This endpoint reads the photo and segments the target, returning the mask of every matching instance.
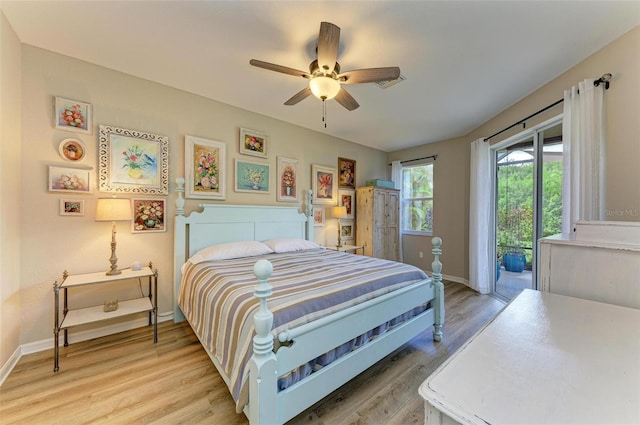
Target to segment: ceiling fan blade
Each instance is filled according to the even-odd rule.
[[[337,95],[336,95],[334,99],[345,108],[350,111],[357,109],[359,106],[358,102],[343,88],[341,88]]]
[[[336,77],[344,84],[354,84],[375,82],[382,81],[388,81],[398,79],[400,76],[400,67],[384,67],[382,68],[372,68],[348,71],[340,74]]]
[[[320,30],[318,39],[317,50],[317,57],[319,68],[325,72],[330,73],[334,70],[337,59],[339,45],[340,31],[340,27],[328,22],[321,22]]]
[[[310,75],[306,72],[291,68],[258,60],[254,59],[250,59],[250,65],[254,66],[272,71],[278,72],[294,76],[297,76],[306,78],[310,78]]]
[[[299,103],[299,102],[307,97],[312,94],[312,93],[309,87],[304,88],[304,89],[297,93],[283,104],[289,106]]]

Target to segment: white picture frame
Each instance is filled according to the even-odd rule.
[[[312,213],[314,222],[314,227],[323,227],[325,224],[325,211],[324,207],[316,206],[315,205],[312,209]]]
[[[279,156],[277,159],[277,175],[276,200],[280,202],[298,202],[298,160]]]
[[[226,161],[226,144],[222,142],[189,135],[185,135],[185,197],[195,199],[207,199],[222,200],[226,199],[226,185],[227,170]]]
[[[254,130],[244,128],[240,128],[239,153],[246,155],[267,158],[269,144],[268,135],[265,133]]]
[[[118,192],[134,194],[155,195],[168,195],[169,180],[168,163],[168,137],[151,133],[105,125],[99,125],[99,192]]]
[[[235,178],[234,191],[237,192],[253,193],[258,194],[270,194],[270,164],[251,161],[247,161],[239,159],[235,159]]]
[[[356,194],[355,190],[349,189],[338,189],[338,206],[345,206],[347,209],[347,214],[344,219],[351,219],[351,220],[355,219],[355,198]]]
[[[317,164],[312,164],[312,203],[315,204],[337,205],[337,189],[338,185],[337,178],[337,169],[333,167],[329,167]]]

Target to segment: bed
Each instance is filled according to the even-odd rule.
[[[283,424],[351,379],[417,335],[433,327],[433,340],[441,341],[444,319],[444,296],[439,259],[441,240],[434,237],[432,278],[413,266],[314,247],[310,192],[306,200],[306,213],[299,213],[298,207],[201,204],[201,211],[184,216],[184,180],[177,179],[177,212],[175,220],[174,272],[175,292],[174,321],[187,319],[227,385],[236,403],[237,411],[245,413],[251,424]],[[246,257],[219,258],[201,254],[215,252],[222,246],[262,246],[265,240],[275,250]],[[304,248],[280,251],[282,244],[302,244]],[[200,300],[226,300],[226,304],[210,304]]]

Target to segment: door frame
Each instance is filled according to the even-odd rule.
[[[542,151],[543,144],[538,143],[538,139],[537,134],[547,129],[562,124],[563,114],[559,114],[490,146],[490,172],[492,177],[490,191],[490,200],[492,207],[490,215],[490,223],[492,231],[489,247],[489,259],[497,259],[496,213],[497,171],[496,152],[529,137],[533,137],[533,148],[535,153],[534,164],[534,205],[533,228],[534,236],[537,237],[539,224],[538,210],[541,202],[539,190],[542,182],[539,166],[540,163],[539,158]],[[532,288],[537,290],[538,286],[537,278],[538,274],[538,246],[537,241],[533,244],[532,251]],[[494,262],[490,267],[492,278],[491,282],[492,294],[497,295],[495,291],[496,285],[496,267]]]

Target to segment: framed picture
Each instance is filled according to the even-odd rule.
[[[324,204],[335,205],[337,201],[336,169],[316,164],[312,164],[312,202],[318,204]]]
[[[91,193],[90,178],[90,170],[77,168],[54,166],[49,166],[48,187],[49,191],[54,192],[64,192],[87,193]]]
[[[162,232],[166,232],[165,221],[166,204],[165,200],[160,198],[152,199],[148,198],[144,199],[137,199],[135,198],[131,200],[132,204],[133,217],[132,226],[132,233],[139,233]]]
[[[343,221],[341,224],[341,239],[344,241],[350,241],[354,239],[354,228],[355,226],[354,221]]]
[[[345,218],[350,219],[355,219],[355,190],[347,189],[338,189],[338,206],[346,206],[347,214]]]
[[[99,190],[103,192],[120,192],[136,194],[159,195],[168,195],[168,137],[160,135],[110,126],[99,125]]]
[[[266,134],[253,130],[242,128],[240,130],[240,153],[242,154],[260,157],[267,158],[268,141],[268,137]]]
[[[247,161],[243,161],[236,159],[235,162],[235,192],[246,192],[267,194],[270,193],[269,187],[270,175],[270,168],[269,164],[259,163]]]
[[[68,138],[61,141],[59,145],[59,153],[62,158],[68,161],[77,162],[81,161],[86,155],[86,148],[83,142],[77,139],[72,138]]]
[[[356,173],[356,161],[354,160],[339,157],[338,160],[339,188],[344,188],[355,189]]]
[[[85,212],[84,204],[84,200],[77,199],[62,198],[60,201],[60,205],[59,214],[62,216],[84,216],[84,210]]]
[[[314,226],[318,227],[323,226],[324,226],[325,220],[325,216],[324,207],[322,207],[314,206],[312,210],[314,223]]]
[[[222,142],[187,135],[185,138],[185,164],[186,198],[203,198],[224,200],[226,196],[226,144]]]
[[[54,99],[54,127],[57,129],[87,134],[91,134],[92,130],[92,108],[91,104],[85,102],[77,101],[56,96]]]
[[[286,202],[298,202],[297,189],[297,180],[298,160],[284,157],[277,157],[277,195],[276,197],[277,201]]]

